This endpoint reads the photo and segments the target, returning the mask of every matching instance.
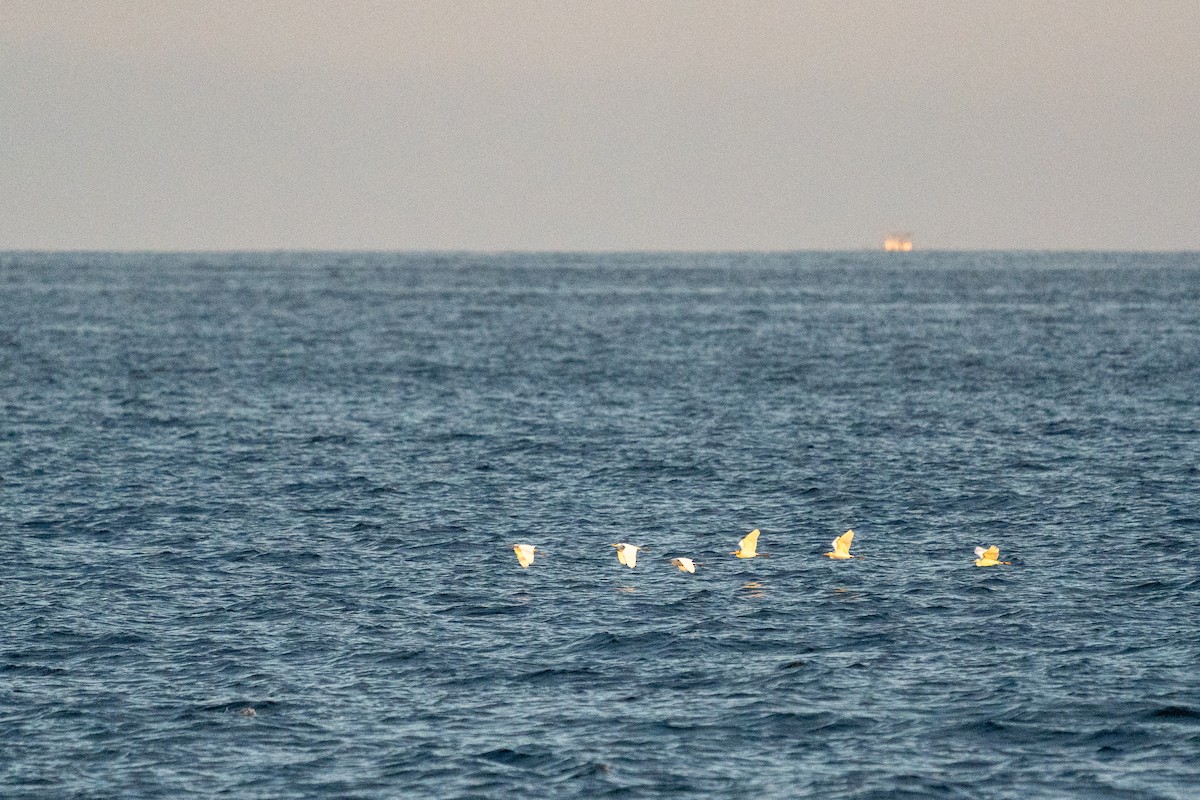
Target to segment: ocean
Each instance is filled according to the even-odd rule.
[[[1198,798],[1200,783],[1200,255],[1131,253],[387,254],[282,252],[234,254],[0,253],[0,796],[7,798],[643,798]],[[850,528],[859,560],[826,560],[831,539]],[[1011,566],[974,567],[974,547],[996,544]],[[766,559],[729,555],[755,527]],[[633,571],[617,563],[614,542],[645,546]],[[540,548],[531,568],[517,565],[514,542]],[[693,575],[670,566],[676,555],[701,563]]]

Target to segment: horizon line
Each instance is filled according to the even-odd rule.
[[[988,247],[968,248],[917,248],[904,252],[889,252],[880,247],[836,248],[726,248],[707,249],[679,248],[493,248],[335,248],[269,247],[225,248],[80,248],[0,248],[0,255],[31,254],[105,254],[171,255],[308,254],[430,255],[434,254],[479,255],[725,255],[850,254],[880,253],[889,257],[902,258],[926,253],[939,254],[969,253],[974,254],[1001,253],[1047,254],[1147,254],[1176,255],[1200,254],[1200,248],[1047,248],[1025,247],[999,248]]]

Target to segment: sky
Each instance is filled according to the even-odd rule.
[[[889,231],[911,231],[918,249],[1200,250],[1200,3],[1193,0],[794,0],[390,0],[104,0],[0,0],[0,250],[811,250],[877,248]]]

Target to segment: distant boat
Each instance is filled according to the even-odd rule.
[[[912,233],[892,233],[885,236],[884,241],[884,250],[890,252],[909,252],[913,250]]]

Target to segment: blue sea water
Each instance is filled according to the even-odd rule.
[[[62,254],[0,253],[0,797],[19,798],[759,797],[764,798],[1200,798],[1200,256],[1187,254],[883,253],[767,254]],[[834,562],[820,555],[848,527],[861,560]],[[728,554],[752,527],[770,558],[738,560]],[[1013,566],[975,569],[973,547],[992,543]],[[647,545],[634,571],[618,564],[610,542]],[[545,550],[522,571],[510,546],[521,541]],[[694,576],[669,566],[675,554],[703,562]]]

